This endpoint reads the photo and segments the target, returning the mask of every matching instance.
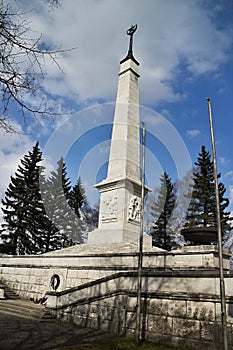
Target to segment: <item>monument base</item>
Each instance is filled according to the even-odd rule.
[[[128,229],[121,229],[123,230],[115,229],[97,229],[88,233],[88,240],[87,245],[93,246],[114,243],[122,243],[122,244],[130,242],[138,242],[139,238],[139,233],[136,231],[132,231]],[[143,236],[143,246],[147,248],[152,248],[152,237],[144,233]]]

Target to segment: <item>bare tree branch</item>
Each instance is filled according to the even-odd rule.
[[[58,69],[63,72],[58,62],[58,55],[73,50],[73,48],[68,50],[63,50],[59,48],[54,49],[42,41],[42,34],[34,40],[30,23],[24,19],[25,14],[20,12],[19,8],[13,8],[3,0],[1,0],[0,5],[0,127],[7,131],[13,128],[7,123],[10,123],[9,114],[9,108],[12,103],[18,107],[23,117],[28,113],[32,114],[36,119],[41,115],[54,115],[56,114],[51,107],[47,106],[47,102],[43,100],[35,108],[30,105],[25,97],[29,95],[34,95],[41,87],[42,80],[45,79],[45,74],[43,69],[44,61],[46,58],[56,65]],[[59,0],[44,0],[49,6],[56,7],[60,6]]]

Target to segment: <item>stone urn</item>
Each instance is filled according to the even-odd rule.
[[[211,226],[207,227],[197,227],[185,228],[181,230],[181,233],[186,241],[188,241],[193,245],[207,245],[216,244],[218,239],[218,231],[217,227]]]

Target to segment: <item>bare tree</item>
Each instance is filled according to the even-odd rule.
[[[46,45],[41,35],[35,39],[29,22],[25,18],[25,13],[22,13],[19,8],[13,7],[3,0],[0,0],[0,127],[6,131],[12,131],[13,127],[10,121],[9,114],[9,108],[12,103],[18,107],[24,119],[28,112],[36,118],[43,115],[53,115],[53,108],[48,106],[46,101],[42,98],[36,107],[29,103],[27,99],[28,95],[34,95],[41,87],[41,81],[45,78],[45,74],[43,70],[44,63],[47,58],[55,64],[60,71],[61,69],[58,63],[58,54],[69,51],[58,48],[54,49]],[[58,0],[44,0],[50,7],[59,6],[60,4]]]

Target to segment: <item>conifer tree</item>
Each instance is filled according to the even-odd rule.
[[[80,218],[80,209],[86,201],[85,191],[81,182],[81,178],[79,177],[77,182],[70,192],[69,199],[68,201],[70,206],[78,217]]]
[[[159,188],[157,201],[155,201],[151,208],[152,210],[151,214],[154,216],[154,220],[151,231],[153,245],[170,251],[172,244],[172,239],[171,234],[172,236],[171,228],[169,224],[169,220],[172,214],[175,204],[175,194],[174,187],[171,180],[166,172],[160,177],[160,188]]]
[[[185,227],[193,227],[198,226],[202,227],[213,226],[217,226],[216,219],[216,199],[215,194],[214,175],[214,171],[213,162],[211,159],[210,153],[206,150],[205,146],[202,146],[202,148],[195,163],[195,167],[193,171],[193,182],[194,180],[191,202],[187,214]],[[223,233],[231,229],[230,224],[230,212],[226,211],[229,201],[225,196],[226,189],[223,183],[219,182],[219,193],[220,211],[221,221]],[[222,177],[218,173],[218,178]]]
[[[71,188],[70,181],[67,176],[66,167],[65,163],[63,158],[61,157],[57,164],[58,165],[56,170],[51,172],[50,177],[47,179],[42,187],[44,205],[45,205],[46,212],[49,218],[54,225],[51,232],[51,236],[47,241],[46,250],[54,249],[54,247],[61,248],[66,245],[71,235],[73,222],[73,218],[74,214],[71,209],[68,203],[70,196]]]
[[[63,242],[62,242],[60,237],[58,228],[55,225],[52,220],[48,215],[48,213],[47,209],[49,205],[49,201],[50,195],[48,190],[47,181],[45,177],[45,176],[40,175],[40,189],[42,193],[42,197],[44,208],[46,215],[46,221],[45,219],[46,225],[45,223],[46,228],[44,232],[43,233],[43,238],[42,236],[43,242],[43,252],[46,252],[58,249],[61,249],[62,245]]]
[[[39,177],[40,173],[44,169],[37,164],[42,160],[42,155],[37,142],[32,151],[25,155],[14,176],[11,177],[11,181],[5,193],[5,199],[1,201],[3,205],[2,210],[4,215],[3,218],[5,221],[2,225],[1,234],[1,238],[5,244],[6,242],[14,246],[14,254],[35,254],[43,251],[43,238],[45,229],[48,222],[41,197],[39,185]]]
[[[86,201],[85,191],[81,182],[81,178],[79,177],[77,182],[70,192],[69,198],[68,202],[75,215],[73,216],[73,220],[71,232],[71,236],[70,237],[73,243],[83,243],[84,241],[84,237],[83,237],[85,229],[85,224],[84,219],[82,213],[82,208],[86,202],[87,200]]]

